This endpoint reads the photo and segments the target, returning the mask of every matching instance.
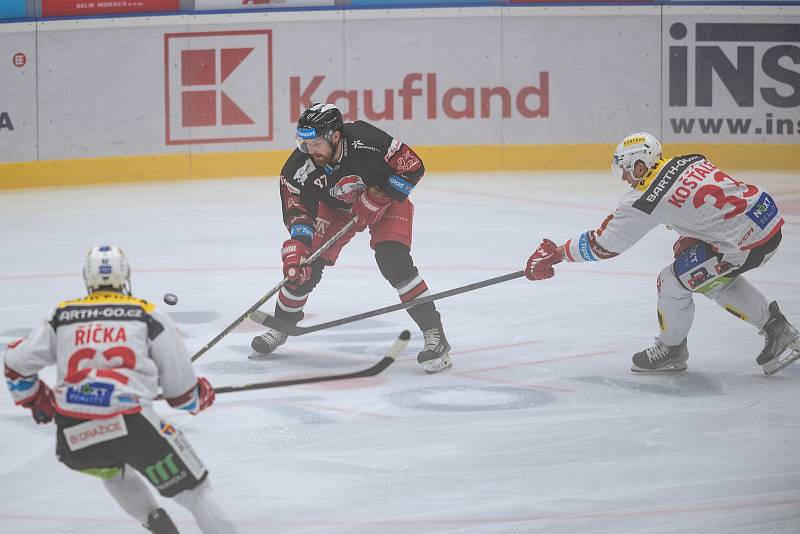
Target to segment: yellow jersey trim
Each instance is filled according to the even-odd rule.
[[[94,291],[87,296],[60,302],[57,307],[60,309],[69,306],[76,306],[106,304],[120,304],[135,305],[140,307],[148,314],[154,312],[156,305],[145,300],[121,293],[112,291]]]

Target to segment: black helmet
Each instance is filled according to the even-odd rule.
[[[338,107],[333,104],[314,103],[302,113],[297,124],[297,137],[304,139],[311,139],[322,136],[328,133],[341,130],[343,126],[343,120],[341,112]]]

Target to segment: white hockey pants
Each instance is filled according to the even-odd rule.
[[[679,345],[687,336],[693,323],[695,307],[692,292],[681,284],[674,273],[673,264],[670,264],[659,273],[657,284],[658,292],[658,302],[657,306],[661,341],[668,345]],[[720,284],[703,294],[734,315],[759,329],[763,327],[769,317],[769,302],[766,297],[744,278],[740,275],[729,282]],[[734,270],[744,263],[747,253],[724,254],[723,260],[734,266]],[[761,265],[770,259],[771,254],[762,260]]]

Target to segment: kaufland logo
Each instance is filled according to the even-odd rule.
[[[165,34],[164,38],[166,134],[166,145],[269,141],[273,140],[272,95],[272,30],[254,30]]]
[[[434,120],[440,117],[450,119],[482,119],[498,117],[509,118],[514,114],[526,119],[547,119],[550,115],[550,77],[548,71],[540,71],[537,76],[531,75],[532,82],[517,89],[501,85],[480,87],[444,85],[437,73],[408,73],[400,80],[399,87],[354,89],[330,88],[325,75],[317,74],[306,80],[297,75],[289,77],[289,117],[291,122],[296,122],[302,112],[314,102],[336,103],[342,110],[344,120],[351,121],[361,118],[371,121],[424,118]]]

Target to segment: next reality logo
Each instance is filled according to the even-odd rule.
[[[166,134],[166,145],[258,141],[269,141],[273,139],[272,98],[272,30],[253,30],[249,31],[232,31],[165,34],[164,39]]]
[[[693,107],[706,107],[733,102],[740,108],[750,108],[762,103],[775,108],[794,108],[800,106],[800,37],[800,24],[774,23],[695,23],[690,26],[677,21],[670,26],[668,100],[670,108]],[[719,86],[721,82],[724,93]]]

